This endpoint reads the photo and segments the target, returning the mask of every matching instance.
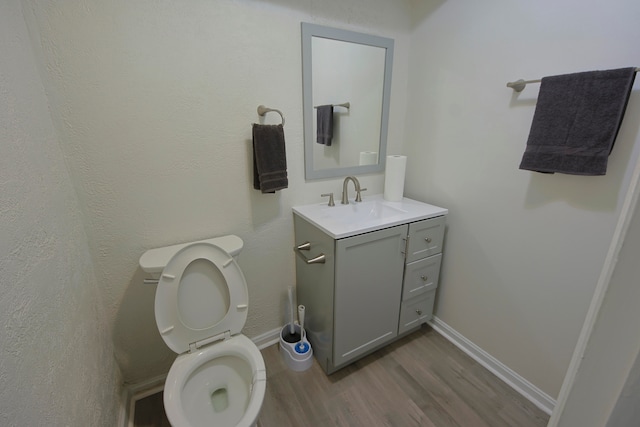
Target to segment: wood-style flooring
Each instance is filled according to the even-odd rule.
[[[258,423],[259,427],[342,426],[410,426],[511,427],[546,426],[550,417],[536,407],[425,324],[419,330],[327,377],[316,361],[307,372],[295,372],[288,369],[280,356],[278,344],[262,350],[267,370],[267,390]],[[162,408],[162,392],[137,401],[134,420],[136,427],[169,426]]]

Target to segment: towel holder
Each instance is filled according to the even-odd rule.
[[[519,79],[519,80],[512,82],[507,82],[506,86],[511,88],[516,92],[521,92],[525,88],[527,84],[532,83],[540,83],[542,79],[528,80]],[[636,72],[640,72],[640,67],[636,67],[635,70]]]
[[[259,116],[265,116],[266,113],[271,112],[276,112],[281,116],[282,122],[283,127],[285,123],[285,121],[284,116],[280,110],[270,108],[266,107],[263,105],[259,105],[257,108],[257,112]]]
[[[350,102],[344,102],[346,103],[336,104],[330,104],[334,107],[343,107],[347,109],[350,109]],[[317,109],[318,107],[319,106],[314,106],[314,109]]]
[[[506,86],[511,88],[516,92],[522,92],[528,83],[540,83],[542,79],[528,80],[526,81],[522,79],[512,82],[507,82]]]

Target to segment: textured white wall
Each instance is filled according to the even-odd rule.
[[[640,66],[636,41],[640,38],[640,3],[628,0],[618,0],[604,3],[572,1],[515,2],[499,0],[481,2],[448,0],[417,13],[412,35],[406,150],[409,155],[405,193],[449,208],[448,229],[436,316],[550,395],[558,393],[603,264],[629,180],[630,168],[639,152],[640,100],[637,81],[605,177],[581,177],[558,174],[546,175],[518,170],[535,107],[539,85],[531,84],[519,95],[504,86],[509,81],[595,69]]]
[[[250,309],[244,333],[251,338],[282,325],[287,287],[295,283],[291,205],[320,201],[320,193],[332,191],[340,195],[341,179],[304,183],[300,21],[306,21],[391,37],[396,40],[389,141],[389,153],[401,153],[408,70],[409,15],[404,2],[380,0],[318,1],[276,0],[272,1],[184,0],[173,1],[25,0],[33,16],[29,29],[37,36],[47,74],[45,83],[67,161],[86,221],[91,254],[113,332],[119,361],[126,381],[135,382],[165,372],[175,357],[160,338],[155,325],[153,310],[154,286],[143,285],[138,259],[146,249],[231,233],[238,235],[246,242],[239,261],[249,285]],[[255,111],[259,103],[281,110],[285,114],[289,188],[274,195],[264,195],[252,189],[251,124],[260,120]],[[383,174],[361,176],[361,182],[371,193],[382,192]],[[266,123],[278,123],[278,114],[267,114]]]
[[[0,199],[0,385],[0,426],[114,426],[117,420],[121,376],[114,358],[110,329],[100,296],[78,204],[56,136],[19,0],[0,1]]]

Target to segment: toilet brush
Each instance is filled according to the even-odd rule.
[[[294,318],[293,297],[293,291],[292,286],[289,286],[288,289],[289,304],[290,310],[290,314],[289,331],[290,335],[295,335]]]
[[[296,351],[299,353],[304,353],[308,351],[309,345],[305,340],[306,333],[305,332],[304,327],[305,309],[305,305],[298,305],[298,319],[300,326],[300,340],[296,346]]]
[[[294,320],[293,290],[292,286],[288,286],[289,311],[289,319],[288,328],[285,326],[282,331],[282,336],[285,341],[289,343],[297,343],[300,339],[300,335],[296,331]]]
[[[305,305],[298,305],[298,320],[289,324],[283,326],[280,336],[280,352],[283,359],[286,364],[291,370],[299,372],[305,371],[311,367],[313,363],[313,350],[310,343],[306,339],[306,334],[304,329],[305,313]],[[295,334],[289,334],[289,326],[294,325]]]

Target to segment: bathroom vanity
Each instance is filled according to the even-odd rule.
[[[367,197],[364,202],[329,207],[325,203],[293,207],[296,248],[297,302],[306,306],[305,324],[308,338],[323,369],[330,374],[365,355],[389,343],[398,337],[414,329],[431,318],[441,262],[446,209],[405,198],[400,202],[387,202],[379,195]]]

